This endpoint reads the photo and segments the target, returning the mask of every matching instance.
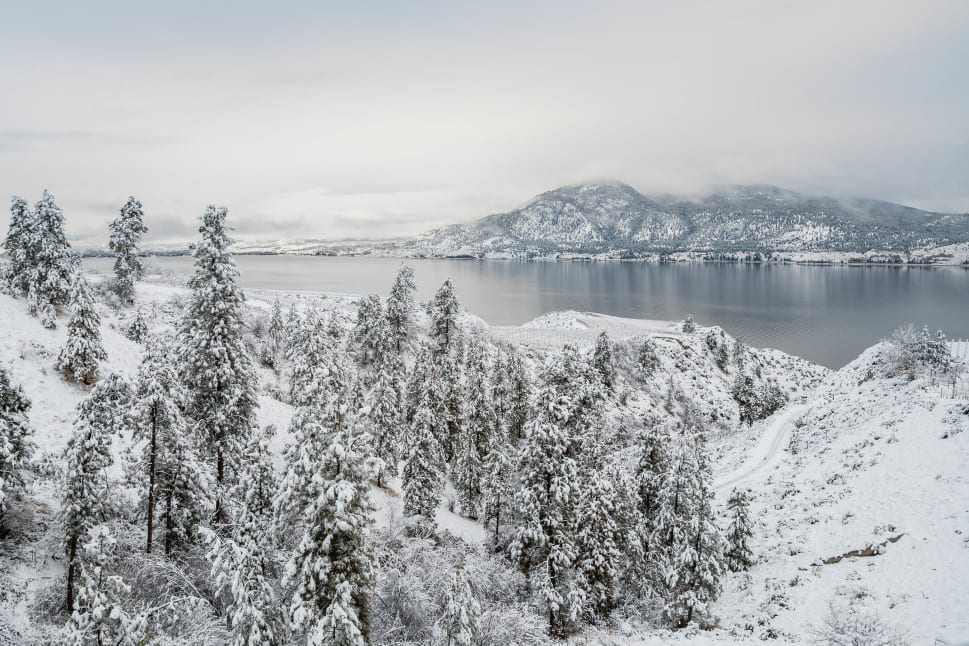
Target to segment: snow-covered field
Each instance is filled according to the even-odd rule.
[[[714,423],[715,479],[720,503],[732,487],[750,488],[756,529],[753,545],[756,563],[748,573],[728,575],[716,612],[721,624],[714,630],[656,631],[627,616],[614,627],[576,636],[576,643],[618,644],[807,642],[833,606],[876,615],[918,644],[969,644],[969,444],[967,402],[955,391],[924,376],[913,381],[884,377],[879,345],[835,373],[774,350],[750,350],[760,373],[789,396],[790,405],[750,427],[740,426],[728,394],[733,377],[718,367],[703,348],[704,329],[688,335],[672,322],[631,320],[589,313],[557,312],[520,326],[490,328],[494,337],[541,353],[567,343],[590,347],[602,330],[618,341],[650,336],[659,348],[660,366],[654,378],[657,393],[670,381]],[[0,295],[0,361],[33,400],[30,418],[38,448],[33,461],[55,474],[85,387],[66,383],[53,367],[66,330],[49,331],[27,314],[23,301]],[[3,624],[24,630],[37,596],[63,577],[56,485],[49,479],[37,478],[14,525],[24,528],[0,543],[0,645],[4,643]],[[134,312],[117,313],[104,308],[102,333],[109,358],[103,368],[133,377],[141,358],[141,348],[120,333]],[[173,319],[184,303],[186,290],[161,278],[138,285],[138,300],[156,324]],[[286,305],[303,302],[352,314],[354,295],[279,294],[267,291],[247,291],[249,309],[265,312],[277,296]],[[259,424],[279,428],[274,447],[281,456],[292,407],[265,394],[260,395]],[[482,542],[485,528],[448,510],[446,500],[437,514],[439,525],[468,542]],[[389,490],[372,489],[378,524],[400,514],[399,483],[391,480]],[[628,405],[633,412],[659,403],[639,394]],[[953,346],[961,365],[965,363],[964,347]],[[837,557],[870,548],[871,555]],[[264,384],[273,378],[269,370],[262,371]],[[118,442],[113,449],[119,457],[124,448]]]

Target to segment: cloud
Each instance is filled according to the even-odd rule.
[[[208,202],[226,204],[240,237],[393,237],[513,208],[539,192],[564,184],[603,180],[622,180],[646,191],[694,192],[718,183],[774,183],[805,192],[876,197],[940,210],[969,211],[969,67],[969,4],[961,1],[881,2],[875,15],[868,1],[785,3],[763,1],[666,3],[607,1],[596,5],[567,1],[552,3],[493,2],[482,8],[465,3],[369,3],[338,7],[305,6],[284,15],[246,4],[173,5],[170,11],[124,4],[97,13],[65,5],[51,16],[27,5],[17,6],[16,24],[0,44],[0,69],[7,98],[0,107],[0,192],[33,195],[46,187],[56,191],[74,232],[100,232],[129,193],[141,198],[159,236],[195,235],[195,220]],[[46,47],[34,47],[40,28],[43,24]]]

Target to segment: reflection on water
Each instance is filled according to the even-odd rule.
[[[910,322],[944,330],[952,338],[969,338],[969,318],[966,307],[969,272],[958,268],[840,267],[682,263],[678,264],[441,260],[407,260],[415,269],[420,299],[428,299],[440,283],[450,275],[464,305],[492,325],[518,325],[548,311],[571,309],[638,318],[679,319],[691,312],[702,324],[717,324],[756,347],[775,347],[831,367],[840,367],[901,324]],[[298,256],[237,256],[243,286],[252,288],[353,293],[387,293],[401,260],[389,258],[345,258]],[[149,268],[188,275],[192,270],[191,257],[159,257],[148,260]],[[99,271],[110,271],[110,259],[85,259],[85,265]]]

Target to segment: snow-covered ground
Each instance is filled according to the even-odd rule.
[[[717,459],[715,478],[720,503],[733,486],[750,488],[756,529],[753,546],[757,561],[749,573],[728,575],[716,612],[721,624],[717,630],[656,631],[628,618],[609,630],[591,631],[575,639],[577,643],[626,644],[738,644],[774,640],[802,644],[822,622],[830,604],[864,609],[907,632],[915,644],[955,644],[969,641],[969,435],[965,395],[929,377],[910,380],[884,378],[878,345],[836,373],[773,350],[750,351],[760,371],[788,395],[792,402],[768,419],[743,428],[726,411],[733,374],[718,368],[703,347],[703,333],[683,334],[676,323],[625,319],[588,313],[560,312],[546,315],[521,327],[495,327],[489,331],[498,338],[541,352],[569,343],[589,347],[603,329],[618,341],[650,336],[661,350],[656,384],[672,382],[705,414],[719,419],[711,447]],[[34,401],[29,415],[39,449],[34,462],[54,473],[70,433],[76,406],[87,390],[65,382],[53,367],[66,330],[48,331],[26,313],[23,301],[0,295],[0,361]],[[57,491],[51,480],[38,477],[16,522],[25,528],[0,543],[0,625],[25,626],[34,596],[58,581],[62,575],[60,534],[56,523]],[[109,357],[103,369],[134,376],[142,349],[120,333],[132,313],[114,314],[104,308],[104,341]],[[156,324],[178,314],[187,291],[165,281],[138,284],[138,299]],[[354,295],[279,294],[267,291],[247,291],[248,307],[265,313],[276,296],[286,305],[303,302],[352,313]],[[292,409],[265,393],[260,398],[259,423],[280,428],[274,446],[281,456]],[[485,528],[448,510],[446,499],[438,513],[438,524],[466,541],[480,543],[488,536]],[[399,483],[392,481],[388,490],[373,488],[377,523],[389,522],[400,510]],[[661,405],[645,396],[630,403],[632,409]],[[954,344],[954,353],[963,365],[969,350]],[[871,547],[872,556],[836,557]]]

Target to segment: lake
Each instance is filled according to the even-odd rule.
[[[519,325],[549,311],[573,309],[626,317],[678,320],[691,312],[700,324],[717,324],[756,347],[774,347],[836,369],[904,323],[943,329],[950,338],[969,338],[969,271],[960,268],[862,267],[696,263],[665,263],[408,259],[416,274],[419,299],[426,300],[449,275],[462,302],[471,311],[493,325]],[[401,261],[393,257],[236,256],[243,287],[295,291],[387,294]],[[146,262],[153,272],[192,273],[191,257],[150,257]],[[85,266],[96,271],[110,271],[111,258],[85,258]]]

